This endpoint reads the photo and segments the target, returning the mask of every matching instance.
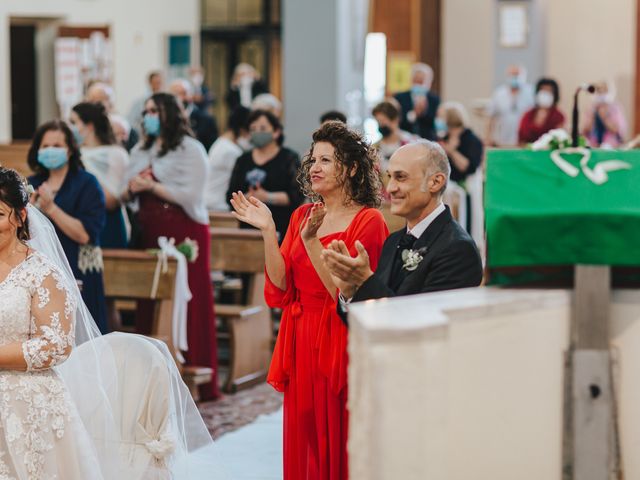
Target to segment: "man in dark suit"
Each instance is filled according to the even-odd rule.
[[[387,190],[391,198],[391,212],[408,220],[406,228],[391,234],[384,243],[376,272],[371,271],[368,254],[361,243],[355,242],[358,254],[355,258],[351,257],[343,241],[332,241],[323,252],[323,259],[332,276],[334,283],[340,290],[339,312],[345,321],[348,302],[477,286],[482,282],[482,262],[475,243],[465,230],[453,219],[449,208],[442,203],[442,197],[449,178],[450,166],[445,151],[437,144],[426,140],[401,147],[390,159],[388,171],[390,178]]]
[[[169,91],[182,103],[185,113],[189,119],[191,128],[197,139],[203,144],[204,148],[208,151],[218,136],[218,129],[216,119],[205,111],[198,108],[193,102],[193,88],[187,79],[177,79],[170,84]]]
[[[436,114],[440,103],[440,98],[434,93],[430,91],[433,78],[433,70],[427,64],[421,63],[417,63],[412,66],[412,86],[410,90],[398,93],[394,96],[401,106],[402,112],[400,127],[403,130],[408,131],[430,140],[436,140],[435,123]]]

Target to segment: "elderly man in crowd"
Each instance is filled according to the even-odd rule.
[[[441,202],[450,174],[450,165],[444,150],[436,143],[422,140],[402,147],[391,157],[388,169],[390,178],[387,188],[391,198],[391,212],[406,219],[407,227],[390,235],[384,243],[378,268],[375,272],[371,271],[368,255],[362,244],[356,242],[357,254],[355,258],[350,255],[343,241],[332,241],[323,252],[323,259],[340,291],[339,313],[345,321],[348,302],[477,286],[482,282],[482,262],[474,241],[460,225],[453,219],[449,208]]]
[[[432,140],[436,139],[435,126],[434,122],[440,102],[440,98],[434,92],[430,91],[434,74],[432,69],[429,65],[422,63],[417,63],[412,66],[411,76],[412,80],[411,90],[395,94],[395,98],[400,105],[402,114],[400,125],[401,129],[415,134],[421,137]]]
[[[189,81],[182,79],[177,79],[172,82],[169,87],[169,91],[180,101],[190,122],[190,126],[197,138],[203,145],[207,152],[218,137],[218,127],[215,118],[205,111],[197,107],[193,101],[193,88]]]
[[[522,116],[535,105],[534,90],[532,85],[526,82],[526,70],[521,65],[510,65],[506,71],[506,82],[496,88],[487,109],[489,119],[485,136],[485,144],[489,146],[499,146],[503,147],[514,146],[518,145],[518,129]]]

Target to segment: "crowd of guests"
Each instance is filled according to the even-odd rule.
[[[525,69],[518,65],[511,65],[506,71],[506,81],[494,91],[486,113],[489,118],[483,143],[488,146],[505,147],[523,146],[532,143],[551,130],[560,128],[569,129],[567,116],[558,107],[560,96],[560,89],[557,81],[552,78],[540,78],[534,87],[527,82]],[[589,146],[596,148],[616,148],[621,146],[625,140],[626,132],[626,123],[621,106],[615,99],[615,88],[611,83],[602,81],[594,84],[595,90],[594,95],[590,98],[588,107],[580,121],[581,125],[580,132],[586,139]]]
[[[186,363],[213,367],[213,383],[200,387],[203,400],[219,396],[214,302],[210,279],[209,212],[232,210],[246,228],[259,228],[265,241],[267,282],[265,294],[269,305],[284,309],[268,382],[285,393],[285,469],[288,478],[346,478],[347,411],[346,406],[346,311],[349,301],[478,285],[482,277],[482,263],[472,238],[454,220],[443,199],[449,183],[454,182],[464,189],[467,179],[482,167],[485,145],[513,146],[529,144],[551,129],[565,127],[566,117],[558,108],[559,86],[552,78],[541,78],[534,88],[527,83],[522,67],[509,67],[507,83],[495,91],[488,111],[490,119],[484,141],[472,130],[465,106],[455,101],[443,101],[431,89],[434,71],[426,64],[413,65],[410,89],[376,104],[370,113],[377,122],[380,139],[372,145],[347,125],[346,115],[334,110],[323,113],[310,150],[303,158],[286,146],[281,101],[270,93],[253,66],[242,64],[235,69],[225,100],[230,108],[225,131],[219,134],[216,119],[207,111],[213,99],[203,82],[202,68],[191,69],[189,79],[176,79],[166,87],[160,71],[148,75],[148,91],[135,101],[127,118],[114,112],[114,92],[107,84],[95,83],[88,88],[85,101],[74,106],[67,121],[53,120],[37,128],[27,159],[35,174],[28,179],[34,190],[31,200],[52,221],[90,311],[103,333],[113,328],[104,295],[101,248],[157,248],[159,237],[173,238],[177,244],[188,238],[198,243],[199,256],[188,264],[188,281],[192,296],[188,306]],[[586,114],[583,131],[591,145],[616,147],[625,137],[624,119],[611,86],[598,83],[592,107]],[[382,201],[407,222],[407,229],[390,236],[379,208]],[[135,323],[139,333],[150,333],[154,305],[139,302]],[[413,274],[406,258],[395,258],[414,248],[422,266]]]

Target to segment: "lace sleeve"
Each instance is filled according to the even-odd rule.
[[[74,345],[75,317],[75,302],[72,294],[66,290],[60,281],[56,277],[55,272],[50,272],[34,290],[31,305],[31,319],[30,338],[22,344],[22,350],[28,371],[46,370],[65,361],[69,355]]]

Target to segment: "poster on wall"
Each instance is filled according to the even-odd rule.
[[[108,36],[108,27],[64,27],[59,28],[58,37],[55,42],[55,50],[54,61],[56,88],[56,99],[60,108],[62,118],[68,118],[71,107],[83,99],[88,88],[92,83],[99,82],[112,86],[113,82],[113,59],[111,42]]]
[[[80,39],[76,38],[59,38],[55,40],[54,51],[55,75],[55,85],[56,97],[60,110],[62,118],[68,118],[71,107],[83,98],[83,84],[81,70],[81,65],[82,47]]]

